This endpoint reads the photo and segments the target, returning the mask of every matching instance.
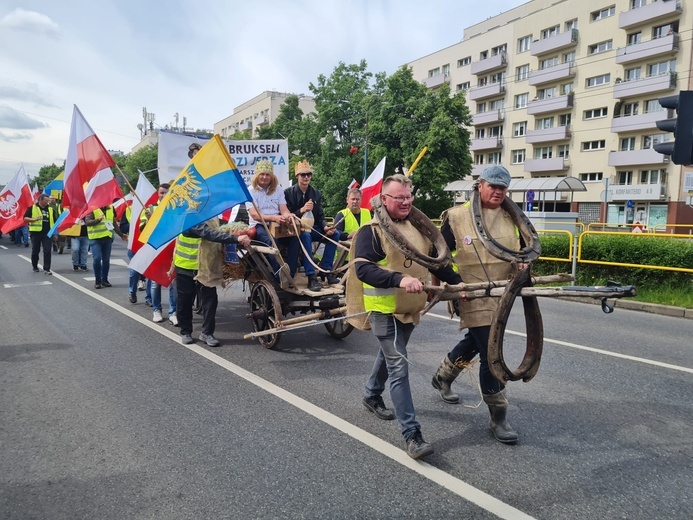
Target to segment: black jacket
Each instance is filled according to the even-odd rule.
[[[284,193],[288,208],[292,213],[301,218],[303,214],[299,210],[308,200],[312,199],[314,204],[313,210],[312,210],[315,222],[315,227],[321,231],[327,226],[324,217],[324,212],[322,206],[322,198],[319,191],[311,186],[310,184],[305,194],[300,189],[297,184],[286,189]]]

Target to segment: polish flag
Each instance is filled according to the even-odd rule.
[[[135,190],[135,195],[132,200],[131,213],[130,232],[128,238],[128,249],[135,253],[142,247],[142,242],[139,241],[140,232],[140,217],[144,207],[154,204],[158,201],[158,191],[151,183],[141,171],[137,183]]]
[[[74,108],[64,175],[63,205],[70,208],[71,214],[78,216],[83,214],[88,207],[88,198],[83,186],[94,178],[99,177],[94,189],[95,191],[99,186],[99,196],[104,193],[104,200],[108,197],[108,193],[113,193],[114,188],[107,185],[111,182],[116,183],[110,168],[115,164],[110,155],[78,109],[75,104]],[[110,204],[116,196],[106,203]],[[92,197],[96,196],[92,192]]]
[[[361,188],[362,195],[361,204],[361,208],[370,210],[371,206],[370,202],[372,198],[380,194],[384,178],[386,157],[383,158],[376,167],[363,184]]]
[[[354,179],[351,180],[353,181],[349,184],[348,189],[350,189],[359,188],[360,184]]]
[[[24,221],[24,215],[28,208],[32,206],[33,200],[26,173],[23,166],[20,167],[16,174],[0,192],[0,232],[7,233],[26,224]]]
[[[165,287],[169,287],[173,280],[173,276],[169,276],[173,259],[173,255],[175,250],[176,238],[174,238],[156,250],[148,243],[142,244],[137,252],[129,262],[129,267],[135,271]]]
[[[131,193],[129,193],[114,203],[114,208],[116,217],[119,221],[122,219],[128,206],[131,206],[132,204],[133,197]]]
[[[33,188],[32,189],[32,197],[34,202],[37,202],[40,194],[37,184],[34,184]]]
[[[114,200],[123,198],[123,194],[110,168],[98,172],[89,182],[84,192],[86,200],[86,206],[81,213],[82,217],[90,213],[95,209],[105,207],[113,204]]]

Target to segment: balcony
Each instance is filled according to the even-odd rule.
[[[613,117],[611,124],[611,133],[626,133],[643,130],[655,129],[657,121],[673,117],[673,111],[660,110],[642,114],[631,116]]]
[[[616,60],[616,64],[626,64],[651,58],[662,55],[678,53],[679,47],[679,34],[675,33],[642,43],[631,45],[617,49]]]
[[[477,126],[487,124],[493,123],[500,122],[504,120],[504,111],[499,109],[478,113],[473,115],[473,125]]]
[[[548,38],[533,41],[530,50],[532,56],[537,56],[567,48],[576,46],[578,41],[579,32],[576,28],[562,33],[557,34]]]
[[[449,72],[444,74],[439,74],[429,77],[425,78],[423,82],[427,88],[431,89],[439,87],[444,83],[449,83],[450,79],[449,76]]]
[[[682,13],[682,9],[680,0],[664,0],[652,2],[640,7],[624,12],[619,15],[619,29],[627,29],[639,25],[648,24],[660,19],[662,19],[674,14],[679,15]]]
[[[475,151],[495,149],[502,148],[503,144],[502,137],[489,137],[491,138],[476,139],[472,139],[470,143],[470,150]]]
[[[501,52],[493,56],[489,57],[473,63],[471,65],[471,73],[475,75],[485,74],[494,70],[507,68],[507,52]]]
[[[472,170],[471,174],[474,179],[477,179],[480,174],[483,173],[484,169],[490,166],[489,164],[476,164],[472,166]]]
[[[558,127],[548,128],[536,130],[528,130],[526,137],[526,142],[530,144],[557,141],[570,139],[571,135],[571,132],[568,126],[562,126]]]
[[[504,82],[499,82],[488,85],[475,87],[470,90],[468,95],[470,100],[478,100],[506,94],[505,93],[505,86]]]
[[[524,167],[524,172],[546,172],[567,170],[569,166],[567,159],[560,157],[555,158],[539,159],[529,159],[525,160]]]
[[[254,119],[253,124],[255,127],[259,127],[265,125],[269,123],[268,117],[263,115],[258,117]]]
[[[625,166],[654,165],[665,164],[669,162],[669,157],[656,152],[653,148],[646,149],[609,152],[608,166],[620,167]]]
[[[620,201],[637,200],[642,201],[646,200],[657,201],[666,199],[666,183],[658,183],[656,184],[641,184],[619,185],[609,185],[610,199],[614,201]]]
[[[676,89],[677,75],[675,72],[663,73],[665,74],[656,75],[641,79],[615,83],[613,93],[613,98],[620,99],[648,95],[664,91]]]
[[[554,66],[539,70],[531,71],[529,74],[529,85],[532,86],[553,82],[574,77],[575,75],[574,66],[574,62],[566,62]]]
[[[573,107],[573,93],[570,94],[542,99],[537,99],[530,102],[527,109],[527,113],[530,115],[535,115],[548,113],[568,109]]]

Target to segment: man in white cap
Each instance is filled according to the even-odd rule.
[[[432,380],[432,384],[440,393],[442,400],[448,403],[459,403],[459,396],[451,391],[451,384],[464,368],[478,353],[480,358],[480,384],[484,401],[488,405],[491,417],[490,426],[495,438],[502,443],[515,444],[519,436],[506,421],[508,402],[503,392],[504,386],[492,376],[488,366],[487,353],[491,322],[498,306],[498,299],[489,297],[460,302],[460,329],[468,329],[463,337],[451,351],[445,356]],[[456,251],[454,258],[463,279],[469,283],[507,279],[511,272],[511,264],[492,256],[481,244],[477,237],[471,204],[467,202],[463,205],[454,207],[443,213],[441,231],[451,251]],[[473,189],[478,190],[485,224],[490,235],[504,246],[516,250],[520,249],[519,234],[511,217],[501,206],[506,197],[511,178],[508,170],[498,164],[484,169]]]

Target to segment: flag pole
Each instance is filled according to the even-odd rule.
[[[132,186],[127,177],[122,171],[115,161],[114,162],[114,166],[115,166],[117,170],[123,178],[130,189],[134,197],[139,201],[139,202],[143,209],[145,206],[144,202],[141,200],[136,191]]]
[[[428,151],[427,146],[424,146],[409,170],[407,171],[406,176],[406,177],[410,177],[421,159],[425,154]]]

